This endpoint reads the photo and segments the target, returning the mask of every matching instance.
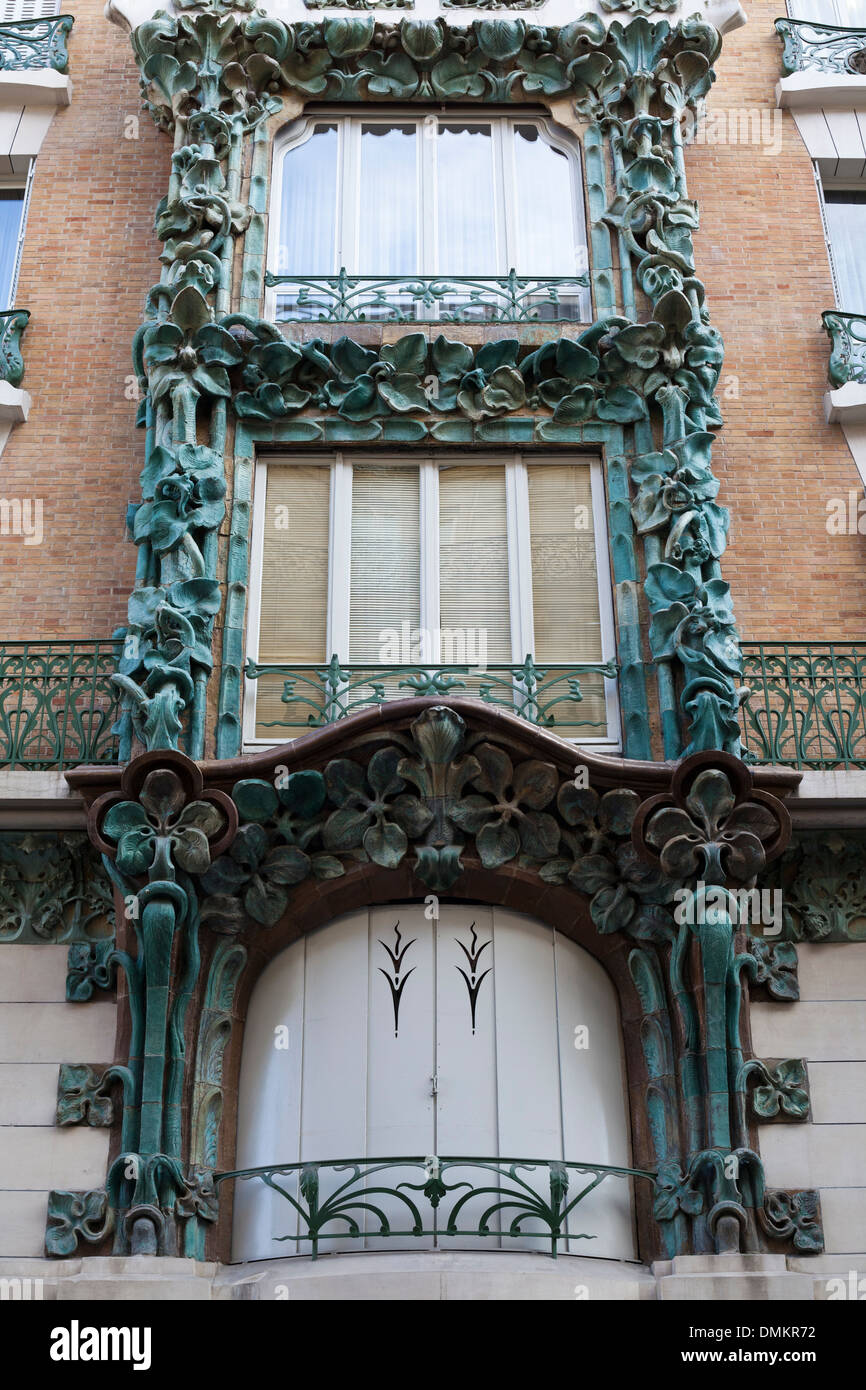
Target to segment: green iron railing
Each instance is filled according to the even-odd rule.
[[[839,387],[848,382],[866,383],[866,315],[849,313],[833,310],[822,313],[823,325],[831,340],[831,354],[828,369],[828,377],[832,386]]]
[[[352,1159],[271,1165],[215,1174],[214,1187],[228,1181],[259,1180],[286,1201],[297,1216],[298,1232],[273,1236],[274,1242],[308,1243],[316,1260],[320,1241],[434,1237],[435,1242],[462,1237],[537,1240],[540,1236],[550,1240],[551,1256],[556,1258],[561,1241],[595,1239],[592,1234],[570,1230],[570,1218],[577,1206],[609,1176],[655,1181],[655,1173],[643,1170],[556,1160],[509,1158],[413,1156]],[[370,1179],[396,1170],[408,1175],[391,1185]],[[572,1196],[575,1176],[589,1175],[591,1179]],[[466,1170],[478,1170],[487,1176],[470,1182]],[[322,1172],[336,1175],[326,1181],[327,1195],[323,1195]],[[396,1230],[393,1223],[398,1216],[406,1225]],[[535,1223],[535,1229],[524,1229],[524,1223]],[[529,1176],[543,1170],[534,1183]],[[419,1180],[409,1180],[413,1169]]]
[[[112,729],[120,714],[119,691],[111,681],[123,644],[110,640],[0,642],[0,767],[31,770],[60,769],[84,763],[116,763],[118,759],[118,740]]]
[[[10,310],[0,313],[0,379],[15,387],[20,386],[24,373],[24,365],[21,349],[21,337],[31,316],[27,310]]]
[[[804,71],[853,76],[866,75],[866,29],[827,25],[806,20],[780,18],[775,21],[775,27],[784,43],[782,66],[786,75]]]
[[[522,665],[491,665],[481,669],[468,665],[403,665],[357,668],[343,667],[335,655],[327,666],[246,662],[245,674],[250,681],[272,676],[282,679],[282,690],[277,703],[272,682],[268,704],[287,706],[284,716],[270,719],[260,695],[255,728],[259,730],[301,730],[333,723],[361,709],[412,696],[446,696],[457,692],[509,710],[527,721],[544,727],[577,730],[583,738],[606,738],[608,725],[604,696],[604,678],[615,679],[617,671],[616,662],[537,666],[529,656]],[[583,716],[578,708],[586,698],[590,711]],[[585,694],[580,683],[588,677],[590,689]]]
[[[19,71],[50,67],[64,74],[67,70],[68,63],[67,40],[75,19],[70,14],[45,18],[7,22],[0,25],[0,71]]]
[[[512,269],[506,277],[418,276],[350,276],[343,268],[337,276],[301,277],[266,273],[265,284],[276,289],[276,322],[307,321],[347,322],[360,321],[416,322],[425,320],[486,323],[540,321],[581,321],[589,313],[588,276],[534,278],[518,276]]]
[[[744,663],[743,683],[750,693],[741,708],[741,736],[748,761],[816,769],[866,769],[866,643],[746,643],[742,644]]]

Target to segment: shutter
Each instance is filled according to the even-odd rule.
[[[478,665],[485,639],[488,664],[512,663],[505,474],[503,465],[442,467],[440,471],[440,615],[442,664]],[[467,694],[477,689],[477,680],[467,682]]]
[[[3,0],[0,10],[0,22],[9,23],[19,21],[50,17],[60,13],[60,0]]]
[[[410,635],[420,626],[420,481],[417,467],[358,467],[353,468],[352,503],[350,630],[349,659],[354,668],[360,663],[383,664],[382,647],[388,630],[396,629],[399,635],[402,623],[408,623]],[[406,662],[412,659],[411,652],[403,652]],[[385,663],[394,665],[386,655]]]
[[[534,632],[534,657],[537,663],[601,662],[602,654],[597,571],[591,488],[591,471],[589,465],[528,465]],[[558,731],[566,736],[603,737],[606,731],[604,689],[602,676],[591,674],[581,677],[582,704],[557,706],[553,711]],[[599,727],[568,729],[567,720],[569,711]]]
[[[320,663],[326,661],[330,471],[328,466],[271,466],[268,470],[265,520],[262,553],[262,577],[258,660],[263,664],[270,662]],[[288,706],[282,702],[284,676],[262,676],[257,681],[256,737],[285,738],[288,731],[263,727],[268,721],[289,721],[303,725],[318,703],[313,687],[296,686],[297,693],[313,701],[312,706],[298,701]]]

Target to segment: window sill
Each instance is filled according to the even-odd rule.
[[[822,73],[808,70],[795,73],[781,79],[776,85],[776,101],[778,107],[795,110],[855,109],[866,108],[866,76]]]
[[[866,385],[860,382],[848,381],[838,388],[829,390],[824,397],[825,415],[828,423],[851,424],[866,424]]]
[[[21,388],[12,386],[9,382],[0,380],[0,425],[23,423],[27,420],[32,401],[29,393]]]
[[[49,67],[20,71],[0,71],[0,106],[17,105],[55,107],[66,107],[71,103],[72,83],[69,77]]]

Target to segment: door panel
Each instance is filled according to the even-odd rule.
[[[437,934],[437,1124],[436,1151],[440,1154],[473,1157],[497,1154],[496,1042],[495,1037],[493,912],[490,908],[441,906]],[[446,1248],[490,1248],[498,1243],[499,1217],[490,1222],[491,1237],[449,1237],[440,1233],[438,1243]],[[458,1214],[457,1229],[476,1230],[483,1212],[495,1198],[479,1196],[464,1204]],[[476,1187],[481,1184],[478,1170],[452,1168],[445,1174],[448,1184],[469,1181]],[[449,1213],[461,1193],[449,1193],[443,1204],[443,1214]],[[475,1003],[474,1032],[472,1008]]]

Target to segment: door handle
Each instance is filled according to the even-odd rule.
[[[439,1083],[438,1073],[434,1073],[430,1078],[430,1095],[434,1097],[437,1096]]]

